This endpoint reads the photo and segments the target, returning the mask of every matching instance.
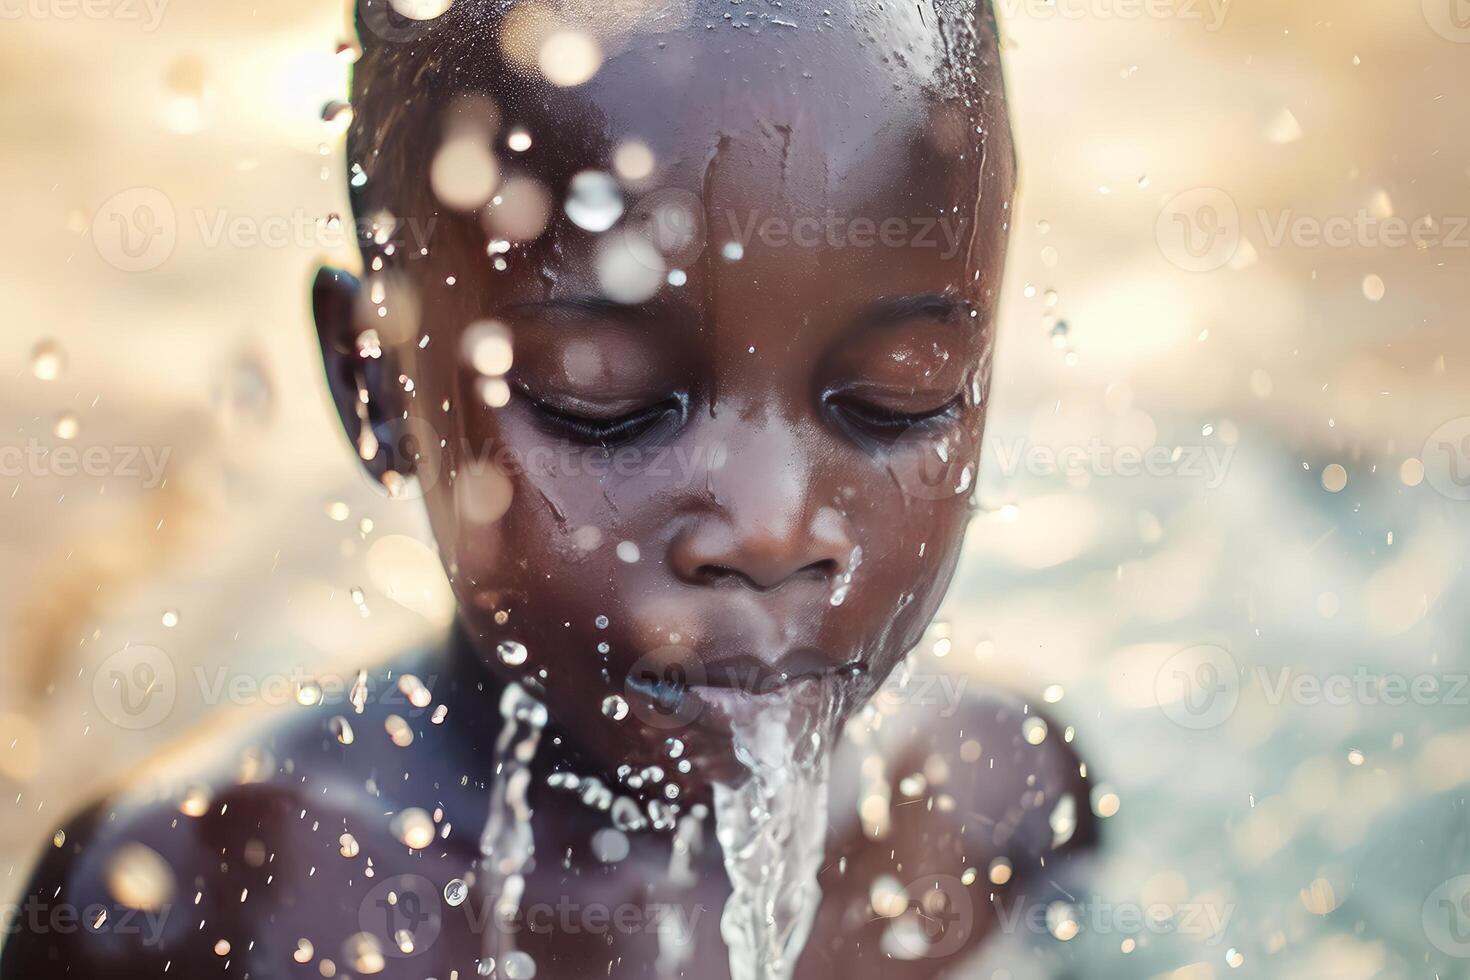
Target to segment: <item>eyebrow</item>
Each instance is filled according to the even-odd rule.
[[[961,319],[960,314],[968,308],[968,303],[952,293],[928,293],[881,298],[868,305],[859,316],[859,322],[866,327],[878,327],[898,324],[909,320],[928,319],[944,323],[951,323]]]
[[[639,304],[626,304],[601,296],[586,294],[551,298],[546,300],[518,303],[503,311],[510,317],[532,317],[553,323],[576,323],[603,320],[614,320],[627,323],[644,323],[668,314],[667,304],[651,301]]]

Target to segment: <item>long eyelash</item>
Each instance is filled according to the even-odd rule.
[[[535,406],[548,422],[579,441],[592,445],[606,446],[630,440],[650,428],[669,413],[682,410],[682,404],[676,400],[669,400],[620,418],[608,420],[600,420],[564,413],[542,402],[534,401]]]
[[[963,396],[957,396],[949,402],[929,412],[917,413],[903,413],[850,400],[836,400],[830,404],[840,414],[849,430],[859,437],[859,441],[874,448],[892,441],[910,429],[954,418]]]
[[[901,429],[936,419],[951,416],[962,398],[957,397],[937,408],[926,412],[916,413],[904,413],[872,405],[866,405],[859,407],[854,403],[848,402],[844,406],[841,402],[838,407],[844,407],[849,413],[859,415],[866,423]]]

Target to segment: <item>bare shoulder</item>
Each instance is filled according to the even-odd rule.
[[[892,788],[897,804],[934,796],[936,803],[927,809],[949,814],[963,827],[963,836],[1019,863],[1030,863],[1092,848],[1097,844],[1097,824],[1090,805],[1091,781],[1068,728],[1017,695],[996,687],[957,686],[933,703],[904,705],[884,721],[894,760]]]
[[[368,854],[386,855],[384,872],[393,862],[392,817],[403,809],[405,775],[416,766],[395,756],[394,717],[410,732],[430,726],[427,711],[416,714],[385,698],[354,706],[317,705],[274,712],[153,764],[118,791],[101,798],[73,818],[43,850],[17,905],[0,961],[0,980],[39,977],[239,976],[253,964],[291,964],[300,932],[281,925],[343,907],[338,919],[353,921],[358,901],[377,884]],[[346,750],[357,739],[382,746],[371,752]]]

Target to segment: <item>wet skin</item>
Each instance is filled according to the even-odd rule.
[[[532,778],[537,860],[522,907],[624,908],[628,928],[530,924],[517,938],[544,976],[653,975],[657,946],[644,907],[667,894],[668,834],[635,832],[627,858],[603,865],[588,844],[609,819],[544,782],[557,769],[618,784],[618,766],[662,765],[682,807],[708,800],[710,780],[735,777],[726,714],[787,697],[800,677],[840,685],[855,712],[920,638],[948,586],[971,511],[1014,171],[1000,89],[949,77],[954,25],[926,4],[923,12],[836,9],[828,28],[705,31],[702,23],[608,42],[608,58],[591,82],[568,90],[509,75],[492,37],[420,77],[405,110],[422,118],[421,132],[363,160],[370,177],[355,206],[434,220],[428,256],[368,246],[388,274],[375,284],[326,270],[312,295],[329,382],[345,427],[377,478],[421,490],[460,610],[459,641],[409,664],[450,712],[441,726],[399,704],[417,734],[406,748],[387,739],[383,704],[347,716],[360,736],[346,747],[328,733],[329,708],[271,721],[245,741],[271,749],[256,778],[242,784],[231,763],[196,775],[217,788],[207,816],[180,815],[178,785],[103,801],[49,851],[30,892],[78,906],[109,901],[103,867],[116,846],[137,839],[164,856],[178,885],[163,939],[25,929],[8,944],[0,975],[149,976],[282,976],[319,972],[290,960],[303,936],[342,973],[358,975],[341,944],[365,928],[391,950],[393,925],[372,891],[402,873],[425,878],[423,909],[472,865],[492,779],[499,690],[516,679],[545,701],[552,718]],[[1057,868],[1050,813],[1071,794],[1079,821],[1062,854],[1093,842],[1087,786],[1069,749],[1054,736],[1034,747],[1020,738],[1024,707],[984,693],[938,711],[911,695],[870,750],[846,743],[835,765],[822,912],[798,975],[930,976],[955,968],[995,922],[984,872],[994,857],[1010,858],[1022,893],[1040,859]],[[652,150],[653,174],[622,189],[630,209],[618,229],[593,235],[554,208],[550,227],[490,262],[484,224],[535,181],[558,203],[578,170],[612,171],[615,148],[633,138]],[[630,302],[610,299],[598,250],[669,201],[696,205],[705,243],[671,258],[685,280]],[[968,867],[980,869],[962,942],[949,925],[929,932],[943,955],[893,960],[879,946],[888,923],[868,903],[873,880],[891,874],[919,897]],[[432,147],[458,127],[490,125],[464,91],[490,92],[498,109],[493,137],[506,200],[472,216],[424,203]],[[699,912],[689,977],[726,975],[717,917],[728,888],[707,826],[694,889],[668,899]],[[383,976],[471,976],[480,942],[464,909],[439,908],[441,932],[410,957],[389,957]],[[492,318],[514,337],[506,405],[486,405],[464,334]],[[858,825],[858,801],[879,783],[900,803],[899,780],[928,764],[949,774],[894,815],[879,841]],[[413,852],[389,833],[390,816],[406,807],[441,808],[450,835]],[[382,129],[371,48],[358,72],[358,144]],[[372,327],[384,337],[378,356],[361,356],[359,336]],[[519,126],[533,137],[529,151],[508,151],[505,135]],[[525,662],[509,664],[496,651],[508,641],[525,646]],[[412,306],[418,325],[395,342],[391,329]],[[691,771],[678,773],[666,745],[681,740]],[[254,839],[273,857],[254,867],[244,848]],[[869,751],[888,760],[880,775],[860,771]],[[352,859],[338,853],[344,829],[362,848]],[[603,712],[609,696],[627,700],[625,718]],[[617,790],[647,801],[660,787]]]

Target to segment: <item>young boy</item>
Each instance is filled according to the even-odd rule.
[[[920,639],[949,584],[972,507],[1015,170],[993,19],[964,2],[788,4],[595,4],[459,0],[434,20],[421,2],[364,0],[349,153],[355,211],[376,226],[364,244],[364,281],[324,269],[312,295],[328,380],[343,423],[369,471],[396,495],[422,494],[461,613],[451,642],[363,677],[345,706],[303,690],[303,707],[222,748],[214,765],[129,787],[71,822],[42,859],[0,961],[0,977],[457,977],[728,976],[719,914],[730,891],[708,811],[712,783],[740,781],[731,725],[818,688],[840,692],[843,717],[856,716]],[[997,921],[995,902],[1034,904],[1067,855],[1091,846],[1095,831],[1078,759],[1026,706],[991,692],[942,705],[914,684],[854,719],[835,752],[818,915],[795,976],[926,977],[958,970]],[[528,826],[535,849],[501,871],[476,870],[487,811],[497,860]],[[511,936],[492,965],[484,937],[497,928]],[[71,930],[55,926],[60,906],[78,911]]]

